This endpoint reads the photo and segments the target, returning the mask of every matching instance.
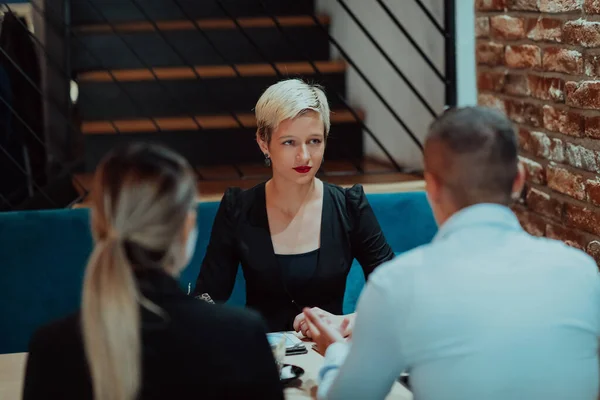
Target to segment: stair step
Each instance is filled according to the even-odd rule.
[[[115,147],[141,141],[158,143],[169,147],[186,157],[192,165],[211,165],[257,163],[262,162],[264,157],[256,144],[256,126],[253,114],[242,115],[243,127],[239,127],[231,116],[214,116],[198,121],[204,129],[200,130],[191,118],[158,119],[157,123],[166,130],[159,133],[151,120],[94,121],[90,126],[91,120],[84,126],[87,132],[83,137],[83,143],[85,150],[85,171],[93,171],[97,164],[106,153]],[[359,159],[363,157],[363,134],[362,127],[348,111],[332,114],[332,124],[327,146],[327,162]],[[120,133],[116,133],[116,127],[120,128]]]
[[[93,23],[102,23],[106,19],[112,22],[135,21],[144,21],[149,17],[154,20],[163,19],[212,18],[219,18],[227,16],[216,1],[190,0],[92,0],[71,0],[71,19],[73,25],[77,25]],[[259,1],[247,0],[219,0],[228,13],[237,17],[260,16],[266,15],[265,8],[271,14],[280,15],[313,14],[315,10],[314,0],[263,0]]]
[[[144,69],[119,69],[107,71],[94,71],[79,73],[77,79],[78,83],[97,82],[111,82],[115,80],[121,82],[129,82],[163,80],[176,80],[195,79],[199,76],[204,79],[234,77],[238,76],[233,67],[226,65],[217,65],[215,66],[171,67]],[[237,64],[234,68],[244,77],[273,76],[278,72],[282,74],[316,74],[313,66],[308,62],[275,62],[275,68],[268,63],[250,64]],[[322,73],[344,73],[347,67],[346,63],[342,60],[334,61],[315,61],[315,66]]]
[[[365,181],[387,181],[388,178],[380,179],[383,176],[398,174],[394,167],[381,161],[366,158],[354,163],[346,160],[336,161],[328,161],[324,162],[319,172],[319,176],[325,179],[335,176],[341,176],[346,175],[351,177],[360,176],[356,163],[364,172],[361,179]],[[209,165],[194,167],[201,185],[211,181],[261,179],[268,179],[271,173],[270,169],[259,163],[243,164]],[[82,195],[83,189],[90,190],[93,173],[81,173],[74,175],[78,182],[76,186]],[[409,174],[402,174],[406,180],[420,179],[420,176]]]
[[[79,94],[77,109],[82,120],[104,120],[127,119],[158,115],[162,117],[221,114],[228,111],[247,112],[254,108],[258,99],[266,88],[284,78],[301,77],[324,86],[328,95],[331,109],[345,107],[336,93],[344,96],[346,89],[345,70],[346,66],[343,61],[325,61],[315,63],[320,72],[316,74],[308,62],[284,63],[277,63],[276,67],[282,74],[276,75],[275,70],[268,64],[253,64],[237,65],[243,77],[237,77],[230,66],[198,66],[193,69],[181,67],[125,70],[112,71],[118,82],[111,81],[111,75],[103,70],[80,74],[78,78]],[[202,78],[196,80],[195,69]],[[153,71],[159,79],[155,80]]]
[[[268,179],[271,174],[270,168],[265,167],[264,164],[251,163],[249,164],[221,165],[207,166],[197,166],[195,169],[201,181],[229,180],[244,179]],[[360,173],[359,167],[365,174],[391,174],[397,172],[394,167],[386,163],[380,161],[369,159],[363,159],[354,163],[350,161],[344,160],[332,161],[328,160],[323,163],[319,172],[319,176],[325,177],[340,176],[353,176]]]
[[[165,131],[200,131],[204,129],[227,129],[240,127],[237,121],[230,115],[200,115],[193,118],[189,117],[164,117],[137,119],[102,121],[84,121],[81,125],[81,133],[88,135],[101,135],[123,133],[145,133]],[[350,110],[339,110],[331,112],[331,124],[354,122],[358,122]],[[244,128],[256,128],[256,120],[254,114],[246,113],[235,114]],[[357,110],[356,112],[360,119],[364,119],[364,111]]]
[[[74,26],[72,30],[79,34],[100,33],[112,33],[115,31],[121,33],[147,32],[156,30],[165,31],[172,31],[195,30],[199,28],[203,30],[209,30],[238,29],[238,25],[244,28],[270,28],[278,26],[270,17],[237,17],[235,22],[229,18],[223,18],[199,19],[194,21],[186,20],[161,20],[153,23],[148,21],[138,22],[130,22],[111,24],[98,24]],[[313,26],[316,24],[312,16],[276,16],[275,18],[278,24],[284,27],[288,27]],[[331,22],[329,16],[323,15],[318,15],[317,18],[321,24],[327,25]]]
[[[390,173],[388,174],[375,174],[357,175],[349,177],[341,176],[336,176],[324,179],[327,182],[347,188],[357,183],[362,184],[366,193],[393,193],[413,191],[423,191],[425,186],[424,181],[417,177],[401,173]],[[264,182],[264,179],[236,179],[238,180],[199,181],[197,189],[197,200],[201,202],[216,201],[220,201],[225,190],[229,187],[239,187],[243,189],[248,189],[260,183]],[[89,198],[82,203],[76,205],[75,208],[90,207]]]
[[[365,174],[360,174],[352,163],[345,161],[334,162],[326,161],[318,176],[325,181],[347,187],[357,183],[363,184],[367,193],[397,192],[411,190],[423,190],[424,186],[421,176],[397,172],[390,166],[384,163],[368,159],[358,161]],[[198,197],[200,201],[218,201],[227,187],[236,186],[246,189],[270,179],[270,169],[260,164],[242,164],[234,165],[200,166],[195,168],[199,176],[198,187]],[[76,174],[74,179],[77,183],[75,187],[90,191],[93,178],[93,173]],[[243,177],[239,177],[239,171],[243,173]],[[80,195],[84,190],[80,189]],[[88,205],[87,201],[84,206]]]
[[[330,56],[330,48],[327,36],[310,16],[281,16],[276,17],[285,32],[284,36],[270,18],[259,17],[237,19],[244,28],[244,32],[240,31],[231,20],[223,19],[198,20],[206,36],[204,36],[191,21],[163,21],[157,22],[160,32],[149,22],[124,23],[115,25],[116,35],[108,24],[85,25],[74,28],[71,44],[72,67],[75,72],[112,69],[131,69],[151,67],[166,67],[192,65],[211,65],[263,63],[270,61],[282,62],[312,60],[328,60]],[[322,15],[317,18],[329,28],[329,16]],[[260,51],[255,48],[245,35],[251,38]]]

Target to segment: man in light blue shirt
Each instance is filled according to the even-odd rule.
[[[492,110],[474,107],[449,111],[432,124],[425,146],[425,177],[427,194],[440,229],[432,243],[413,250],[381,266],[371,275],[359,301],[352,341],[347,343],[336,330],[309,310],[304,311],[313,337],[321,349],[327,349],[318,394],[320,399],[384,399],[401,372],[408,371],[415,400],[594,400],[598,397],[599,377],[598,340],[600,329],[600,283],[597,266],[589,256],[560,242],[527,234],[507,205],[522,189],[525,174],[518,164],[516,139],[512,125],[503,115]]]

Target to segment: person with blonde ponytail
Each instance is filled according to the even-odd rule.
[[[81,311],[39,329],[31,339],[23,393],[23,399],[82,399],[105,400],[177,399],[185,396],[205,399],[242,398],[284,399],[276,365],[266,337],[266,325],[256,312],[195,301],[180,289],[177,277],[189,262],[196,244],[195,175],[183,157],[157,145],[137,144],[113,151],[100,164],[94,181],[91,226],[95,244],[84,277]]]

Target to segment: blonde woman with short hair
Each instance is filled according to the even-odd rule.
[[[352,316],[344,317],[342,308],[347,276],[355,258],[360,262],[366,277],[380,264],[391,259],[394,255],[384,236],[360,184],[347,189],[321,181],[316,175],[323,161],[330,128],[330,109],[323,88],[297,79],[287,79],[270,86],[259,99],[255,109],[257,125],[256,139],[267,166],[272,169],[272,178],[248,190],[230,188],[225,192],[213,225],[212,235],[198,277],[194,294],[199,297],[209,296],[218,302],[226,301],[230,297],[240,262],[246,282],[247,306],[259,311],[267,321],[271,331],[297,330],[310,337],[302,312],[303,307],[311,307],[322,316],[337,324],[346,319],[351,322]]]
[[[177,278],[191,258],[196,245],[195,175],[182,157],[162,147],[140,144],[116,151],[107,156],[99,166],[94,183],[91,227],[95,245],[85,272],[81,311],[37,330],[30,344],[23,395],[24,399],[128,400],[201,398],[206,399],[239,398],[283,399],[277,368],[267,340],[265,325],[256,313],[196,301],[181,290]]]

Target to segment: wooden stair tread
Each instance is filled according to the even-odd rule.
[[[388,172],[386,173],[360,174],[341,176],[321,176],[322,180],[345,187],[349,187],[358,183],[363,185],[366,193],[389,193],[424,190],[424,182],[420,176],[397,172]],[[219,201],[227,188],[234,186],[244,189],[248,189],[269,179],[269,171],[264,167],[265,175],[245,178],[234,177],[227,169],[234,167],[228,166],[209,167],[215,172],[221,168],[220,174],[216,173],[208,180],[199,180],[197,184],[197,195],[198,201]],[[74,178],[78,183],[77,187],[83,186],[87,191],[91,186],[93,173],[76,174]],[[83,203],[77,207],[89,207],[89,198]],[[242,165],[242,170],[247,169]]]
[[[79,73],[77,79],[78,83],[93,82],[110,82],[114,80],[121,82],[142,81],[169,80],[195,79],[199,76],[204,79],[211,78],[238,77],[232,66],[224,65],[212,66],[176,67],[160,67],[149,69],[119,69],[107,71],[92,71]],[[250,77],[257,76],[275,76],[278,72],[285,75],[290,74],[317,74],[310,62],[279,62],[275,64],[275,69],[269,64],[238,64],[234,66],[242,76]],[[343,73],[346,69],[346,63],[340,59],[332,61],[317,61],[313,63],[321,73]]]
[[[236,128],[240,126],[231,115],[201,115],[192,117],[164,117],[136,119],[128,119],[105,121],[84,121],[81,125],[81,132],[84,134],[105,134],[128,133],[138,133],[159,132],[160,130],[171,131],[182,131],[212,129],[221,129]],[[355,118],[350,110],[332,110],[330,119],[332,124],[337,123],[341,123],[356,122]],[[237,113],[236,116],[242,124],[244,128],[256,128],[256,122],[254,114],[248,113]],[[361,120],[364,119],[364,112],[360,110],[355,110]]]
[[[239,179],[239,172],[243,174],[244,179],[255,177],[264,178],[270,176],[270,169],[266,167],[261,163],[254,164],[221,165],[211,166],[202,166],[194,167],[201,180],[230,179]],[[355,174],[359,173],[357,165],[367,174],[388,174],[397,172],[391,164],[369,158],[365,158],[357,163],[349,161],[327,160],[321,167],[321,171],[324,176],[330,176],[344,174]]]
[[[131,33],[136,32],[149,32],[157,30],[168,31],[195,30],[199,27],[203,30],[232,29],[238,29],[234,21],[228,18],[213,18],[209,19],[195,19],[196,25],[193,21],[185,20],[157,21],[154,24],[150,22],[137,22],[121,23],[107,24],[95,24],[76,26],[72,29],[78,33],[90,34],[99,33],[112,33],[114,31],[121,33],[127,32]],[[268,17],[241,17],[235,19],[242,28],[263,28],[276,27],[275,21]],[[275,18],[279,25],[286,27],[313,26],[317,25],[311,16],[277,16]],[[330,18],[326,15],[318,15],[317,17],[320,23],[326,25],[330,23]]]

